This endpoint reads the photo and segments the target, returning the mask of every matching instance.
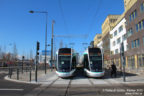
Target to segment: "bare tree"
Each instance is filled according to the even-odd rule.
[[[27,51],[26,58],[27,60],[30,59],[29,53]]]
[[[30,50],[30,58],[32,61],[33,57],[33,52],[34,51]]]
[[[14,42],[13,49],[13,57],[12,57],[14,61],[17,60],[18,52],[17,51],[16,44]]]

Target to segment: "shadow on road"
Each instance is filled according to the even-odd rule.
[[[103,79],[114,78],[116,77],[111,77],[111,70],[107,69],[105,69],[105,75]],[[120,78],[123,77],[123,72],[121,71],[117,71],[117,75],[116,78]],[[137,74],[136,74],[125,72],[125,76],[127,77],[132,76],[137,76]]]
[[[77,69],[73,78],[74,79],[86,79],[91,77],[87,77],[84,72],[83,68],[77,68]],[[94,79],[106,79],[113,78],[115,77],[111,77],[111,70],[106,69],[105,72],[105,73],[104,77],[96,78]],[[122,78],[123,77],[123,73],[121,71],[117,71],[117,77],[115,78]],[[137,74],[134,74],[125,72],[125,76],[127,77],[132,76],[137,76]]]

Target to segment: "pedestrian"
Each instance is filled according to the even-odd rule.
[[[113,74],[115,78],[117,75],[117,71],[116,73],[117,69],[116,66],[113,61],[113,64],[111,66],[111,77],[113,77]]]

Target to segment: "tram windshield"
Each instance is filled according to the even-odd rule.
[[[58,65],[59,63],[58,68],[59,66],[59,71],[64,71],[65,72],[70,71],[70,66],[71,56],[59,56],[58,61]]]
[[[102,70],[102,56],[90,56],[90,63],[91,71],[97,72],[101,72]]]

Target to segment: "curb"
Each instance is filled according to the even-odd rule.
[[[33,82],[23,81],[12,79],[9,78],[8,75],[4,77],[4,80],[6,80],[19,83],[20,83],[33,84],[41,84],[39,82],[31,81]]]
[[[44,83],[32,81],[30,82],[26,81],[23,81],[12,79],[9,78],[8,75],[4,77],[4,79],[10,81],[20,83],[33,84],[37,84],[35,85],[42,84],[46,84]],[[131,82],[127,81],[125,82],[119,81],[115,81],[114,85],[115,84],[144,84],[144,82],[140,81],[141,82]],[[111,80],[110,79],[110,81],[111,81]],[[97,84],[96,83],[96,85],[97,85]],[[108,85],[109,85],[109,84],[108,83]]]

